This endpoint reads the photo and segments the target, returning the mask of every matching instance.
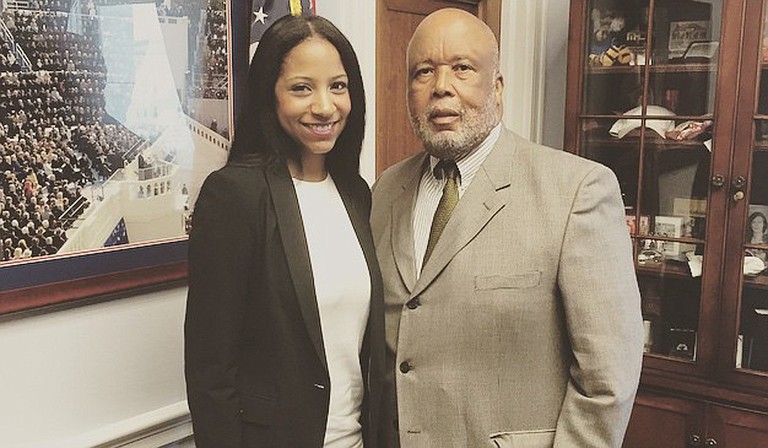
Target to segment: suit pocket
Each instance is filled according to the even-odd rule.
[[[274,397],[259,395],[241,395],[241,417],[242,421],[266,426],[270,426],[273,423],[276,401]]]
[[[549,430],[518,431],[510,432],[501,432],[489,435],[496,448],[550,448],[554,445],[555,429]]]
[[[540,284],[541,271],[532,271],[514,275],[501,275],[479,276],[475,276],[475,291],[503,289],[522,289],[535,287]]]

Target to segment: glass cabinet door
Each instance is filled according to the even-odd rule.
[[[702,302],[709,299],[702,285],[706,281],[705,254],[708,241],[707,222],[711,164],[717,149],[712,139],[716,120],[715,98],[718,68],[722,0],[590,0],[588,4],[581,104],[579,112],[578,150],[581,155],[605,164],[617,174],[624,201],[627,225],[632,238],[642,299],[646,353],[656,358],[690,362],[699,361]]]
[[[743,183],[744,187],[742,194],[746,201],[742,251],[742,279],[739,327],[736,344],[735,364],[737,369],[768,372],[768,272],[766,268],[768,264],[768,6],[763,10],[761,52],[758,67],[758,87],[755,112],[753,119],[753,139],[751,147],[749,178],[739,179],[736,172],[734,181]]]

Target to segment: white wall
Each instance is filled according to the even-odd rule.
[[[504,0],[502,6],[502,28],[500,50],[501,70],[505,80],[504,100],[505,106],[503,121],[508,128],[533,141],[562,149],[564,126],[565,88],[569,0]]]
[[[375,112],[376,108],[375,97],[375,73],[376,1],[372,0],[357,1],[337,0],[317,0],[317,13],[331,20],[347,37],[355,49],[359,60],[366,91],[366,130],[360,165],[361,174],[371,185],[375,179]]]
[[[178,288],[89,306],[11,321],[0,322],[0,446],[19,448],[50,446],[57,448],[116,445],[157,425],[166,426],[168,430],[124,446],[137,447],[156,447],[189,433],[189,425],[183,420],[186,409],[183,378],[182,335],[185,289]],[[527,109],[518,109],[520,102],[507,98],[507,112],[521,116],[537,104],[543,104],[543,128],[530,130],[532,134],[541,133],[544,142],[555,145],[562,140],[562,108],[564,102],[564,51],[567,32],[567,0],[549,0],[539,9],[534,8],[535,0],[504,0],[505,24],[521,22],[513,17],[517,7],[531,8],[546,25],[546,48],[537,47],[533,53],[544,63],[539,73],[546,74],[546,84],[535,80],[541,93],[529,97]],[[318,12],[332,20],[349,38],[357,51],[367,89],[368,123],[360,170],[369,182],[373,180],[375,171],[374,135],[375,103],[375,1],[318,0]],[[509,63],[504,70],[516,69],[521,77],[527,68],[508,58]],[[504,40],[501,47],[510,51],[528,51],[506,47]],[[505,71],[508,81],[514,77]]]
[[[541,143],[557,148],[563,148],[565,109],[566,80],[568,33],[568,9],[570,5],[570,0],[543,0],[545,13],[544,94],[542,107],[541,138]]]
[[[182,366],[182,344],[181,331],[183,319],[184,289],[175,289],[0,323],[0,446],[19,448],[49,446],[59,448],[92,446],[143,430],[150,426],[173,420],[186,411]]]

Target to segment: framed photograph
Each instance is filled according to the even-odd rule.
[[[0,52],[0,229],[0,315],[82,299],[108,296],[183,281],[186,275],[186,237],[198,190],[209,173],[226,162],[233,126],[231,51],[231,3],[224,0],[167,0],[151,2],[129,0],[122,2],[40,2],[37,10],[19,2],[7,4],[1,13],[15,44],[5,44]]]
[[[711,25],[709,21],[676,21],[670,23],[668,50],[668,58],[671,59],[683,57],[692,42],[710,41],[710,29]]]
[[[654,220],[654,236],[673,238],[677,238],[682,237],[684,221],[684,218],[679,216],[656,216]],[[661,251],[666,257],[677,258],[682,255],[681,247],[681,243],[669,241],[657,241],[658,246],[657,249]]]
[[[637,234],[636,229],[636,222],[635,215],[633,214],[626,214],[625,217],[625,223],[627,226],[628,230],[631,235],[633,235]]]
[[[649,230],[649,215],[641,215],[640,220],[639,227],[636,223],[636,218],[634,214],[625,214],[625,222],[631,235],[647,235]]]
[[[752,247],[746,249],[747,254],[759,258],[765,263],[768,262],[768,205],[749,204],[748,213],[745,229],[745,244],[761,246],[765,246],[765,249]]]
[[[706,199],[674,197],[673,202],[673,215],[683,217],[682,237],[704,239],[706,230]],[[696,244],[680,243],[680,253],[684,253],[696,250]]]
[[[696,359],[697,344],[697,334],[695,330],[684,328],[671,328],[669,331],[669,348],[668,352],[670,356],[687,359],[694,360]]]

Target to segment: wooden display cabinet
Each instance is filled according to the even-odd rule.
[[[691,446],[768,447],[768,184],[768,0],[571,0],[565,149],[607,165],[615,172],[621,188],[634,251],[646,331],[646,351],[640,390],[625,442],[625,447],[687,447]]]

